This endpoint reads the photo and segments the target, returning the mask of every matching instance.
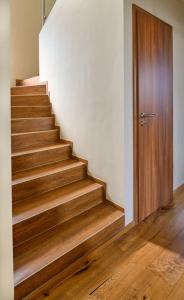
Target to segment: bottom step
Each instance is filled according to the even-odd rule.
[[[76,260],[94,249],[108,240],[124,227],[124,216],[123,212],[106,203],[104,203],[97,206],[65,223],[15,248],[14,249],[15,284],[15,299],[21,299],[55,275],[63,270]]]

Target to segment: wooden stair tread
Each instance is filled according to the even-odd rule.
[[[87,178],[87,179],[82,180],[57,189],[32,198],[28,201],[20,201],[16,203],[13,207],[13,225],[23,221],[47,211],[60,205],[70,201],[85,194],[87,194],[95,189],[102,188],[102,185],[99,184]]]
[[[19,284],[36,273],[63,256],[64,255],[81,244],[88,240],[93,236],[104,229],[115,221],[124,217],[123,213],[112,206],[104,203],[97,206],[67,222],[40,235],[33,239],[28,241],[14,249],[15,286]]]
[[[24,97],[22,98],[26,97],[27,98],[28,97],[29,98],[31,97],[36,98],[44,96],[42,97],[48,97],[48,95],[46,94],[34,94],[30,95],[24,94],[26,95],[22,94],[20,95],[11,95],[12,98],[20,98]]]
[[[34,134],[37,134],[47,132],[58,131],[58,128],[54,128],[54,129],[39,131],[27,132],[13,133],[11,135],[12,137],[19,136],[24,136],[32,134],[36,133]]]
[[[40,82],[39,79],[39,75],[26,79],[17,79],[16,82],[16,86],[25,86],[34,85],[32,84],[36,85],[43,84],[41,85],[45,84],[44,82]]]
[[[29,88],[33,87],[33,88],[38,86],[42,86],[45,87],[45,83],[41,83],[39,84],[26,85],[20,86],[13,86],[10,88],[14,89],[14,88],[18,89],[21,88],[19,89]]]
[[[14,98],[19,97],[17,98],[22,97],[41,97],[45,96],[48,97],[48,94],[31,94],[33,95],[27,94],[29,95],[25,94],[20,94],[22,95],[11,95],[12,98],[16,97]],[[20,85],[19,87],[21,87]]]
[[[51,104],[46,104],[48,105],[30,105],[32,106],[28,105],[12,105],[11,108],[36,108],[36,109],[40,108],[51,107]]]
[[[11,118],[12,121],[22,120],[20,121],[27,120],[39,120],[50,119],[54,118],[54,115],[50,115],[52,116],[44,117],[33,117],[27,118],[29,117],[17,118]]]
[[[40,178],[44,176],[50,175],[55,173],[73,168],[77,166],[81,166],[86,164],[76,159],[68,159],[68,160],[47,165],[44,165],[36,168],[18,172],[14,174],[13,173],[13,177],[12,186],[13,186],[17,184]]]
[[[25,94],[20,94],[22,95],[11,95],[11,98],[15,99],[18,98],[29,98],[33,97],[35,100],[35,98],[44,97],[48,97],[46,98],[50,97],[46,94],[34,94],[30,95],[29,93],[29,95]]]
[[[59,142],[54,144],[43,146],[30,148],[27,148],[21,151],[17,151],[13,153],[12,152],[12,157],[22,156],[24,155],[31,154],[39,152],[44,152],[42,151],[49,150],[59,148],[67,147],[71,145],[68,143]]]
[[[11,94],[11,97],[36,97],[39,96],[37,97],[41,96],[39,97],[45,96],[43,97],[48,96],[46,97],[50,96],[47,94],[41,93],[39,94],[19,94],[21,95],[17,94]],[[23,88],[26,86],[18,86],[18,88]],[[27,87],[29,87],[28,85]]]

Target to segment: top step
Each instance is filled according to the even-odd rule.
[[[41,84],[39,77],[40,76],[36,76],[26,79],[21,80],[23,79],[17,79],[16,82],[16,86],[25,86],[36,85]]]
[[[38,85],[26,86],[22,86],[12,87],[11,90],[11,95],[43,95],[47,94],[47,85],[45,84],[42,84]]]

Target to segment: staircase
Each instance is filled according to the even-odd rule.
[[[88,176],[87,171],[87,162],[72,156],[72,143],[60,140],[60,129],[55,126],[55,119],[45,83],[39,83],[37,78],[24,81],[17,81],[18,86],[11,88],[12,134],[12,173],[13,213],[14,268],[15,299],[22,299],[64,270],[82,256],[96,248],[111,238],[124,227],[124,212],[105,200],[105,187],[103,183]]]

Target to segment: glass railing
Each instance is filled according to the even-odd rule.
[[[42,0],[43,14],[43,24],[44,24],[48,17],[56,1],[57,0]]]

